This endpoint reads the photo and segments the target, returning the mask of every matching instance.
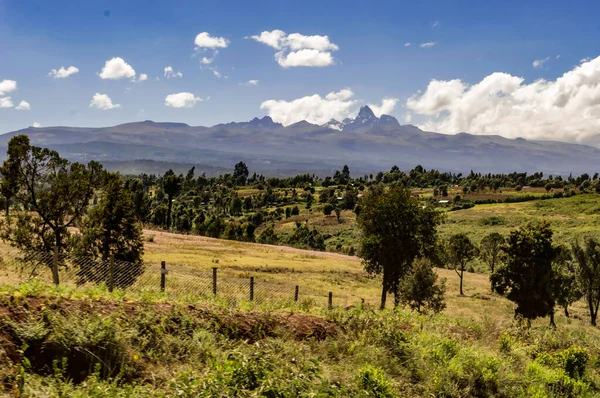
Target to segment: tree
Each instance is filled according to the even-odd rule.
[[[324,206],[323,210],[323,214],[326,216],[330,216],[334,209],[334,206],[328,203]]]
[[[430,205],[424,205],[416,198],[412,196],[408,188],[398,186],[385,190],[372,190],[366,194],[362,201],[362,209],[357,217],[357,223],[362,232],[360,255],[367,272],[371,274],[383,274],[381,302],[381,308],[385,308],[387,293],[393,293],[395,297],[395,304],[399,304],[398,284],[404,275],[408,273],[415,258],[421,254],[426,257],[435,250],[437,237],[437,227],[442,220],[443,215]]]
[[[110,258],[113,254],[115,261],[114,278],[116,287],[127,287],[134,283],[138,276],[143,273],[143,263],[142,256],[144,252],[141,226],[136,215],[135,206],[131,192],[125,188],[122,178],[117,173],[106,174],[102,195],[97,206],[91,210],[81,226],[82,236],[75,253],[102,262],[98,264],[82,258],[79,262],[78,283],[84,283],[89,281],[98,283],[106,280]]]
[[[459,287],[460,295],[464,295],[463,290],[463,286],[464,272],[468,263],[472,261],[477,254],[477,248],[466,234],[462,233],[458,233],[450,237],[447,246],[448,251],[447,255],[450,263],[453,267],[460,279],[460,283]]]
[[[576,276],[575,267],[573,263],[573,258],[568,247],[562,246],[557,246],[555,259],[552,265],[553,269],[553,282],[554,294],[557,304],[563,307],[565,315],[568,319],[569,315],[568,308],[571,304],[580,299],[583,295],[578,285]]]
[[[261,232],[257,239],[257,242],[264,244],[277,244],[279,243],[279,239],[277,235],[274,230],[274,226],[270,225]]]
[[[291,214],[292,216],[299,215],[300,211],[299,212],[299,208],[298,206],[294,206],[291,211]]]
[[[174,173],[170,168],[165,174],[163,178],[162,185],[164,192],[167,196],[168,200],[168,205],[166,221],[166,227],[168,230],[171,226],[172,216],[172,206],[175,196],[179,194],[181,187],[181,177],[174,174]]]
[[[14,151],[18,151],[18,149],[29,145],[29,138],[25,135],[20,135],[11,139],[12,145],[9,145],[7,152],[8,157],[0,167],[0,173],[2,176],[2,180],[0,180],[0,191],[5,199],[5,216],[8,218],[11,201],[18,194],[19,188],[19,169],[18,154]]]
[[[243,204],[242,200],[238,197],[237,196],[232,200],[231,205],[231,214],[235,216],[239,216],[242,212]]]
[[[538,317],[550,316],[550,323],[554,326],[554,309],[555,303],[553,291],[553,276],[552,265],[556,255],[556,251],[552,244],[552,231],[547,221],[537,224],[531,224],[511,232],[508,238],[505,262],[497,267],[491,278],[493,290],[516,303],[515,316],[521,316],[529,321]]]
[[[576,264],[575,272],[578,283],[587,303],[590,317],[590,323],[596,327],[597,316],[600,305],[600,243],[594,238],[588,237],[584,242],[583,247],[579,242],[575,242],[572,247],[573,256],[575,260]]]
[[[85,165],[78,163],[70,163],[67,159],[62,159],[56,151],[30,145],[28,136],[14,136],[8,143],[8,163],[13,164],[19,188],[16,198],[28,209],[36,213],[32,215],[19,215],[15,225],[9,219],[5,225],[3,237],[22,248],[27,248],[43,245],[46,249],[49,244],[49,238],[53,239],[53,244],[63,251],[66,247],[69,234],[68,229],[82,218],[94,194],[94,189],[99,186],[103,167],[97,162],[92,161]],[[23,231],[29,233],[28,237],[22,235]],[[32,243],[31,240],[37,240],[39,244]]]
[[[233,178],[237,185],[238,185],[242,186],[246,184],[246,181],[249,174],[249,171],[247,165],[242,161],[241,161],[235,165],[234,169]]]
[[[402,279],[399,285],[400,302],[409,306],[413,309],[420,313],[425,312],[430,312],[437,313],[441,311],[445,308],[444,296],[445,292],[445,278],[438,283],[438,276],[433,269],[431,262],[425,258],[417,258],[413,263],[409,273]]]
[[[487,264],[490,269],[490,275],[493,274],[496,267],[500,262],[502,258],[503,254],[503,247],[505,243],[505,238],[500,234],[496,232],[492,232],[484,237],[481,241],[479,249],[479,254],[481,259]]]

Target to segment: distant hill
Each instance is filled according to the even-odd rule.
[[[84,161],[95,159],[125,170],[157,171],[162,163],[205,165],[205,170],[231,170],[236,162],[243,159],[252,170],[270,175],[286,175],[300,172],[327,173],[348,163],[354,174],[387,170],[394,165],[406,170],[420,164],[424,167],[456,172],[475,170],[483,172],[541,171],[551,174],[578,174],[597,170],[600,149],[590,146],[551,141],[536,141],[461,133],[453,136],[423,131],[413,125],[402,125],[390,115],[375,116],[371,109],[365,105],[355,119],[340,121],[332,120],[321,126],[303,121],[287,126],[274,122],[270,117],[256,118],[248,122],[235,122],[208,127],[192,126],[182,123],[137,122],[101,128],[52,127],[36,128],[32,127],[0,135],[0,150],[3,157],[8,140],[16,134],[28,134],[33,144],[58,150],[62,155],[73,160]],[[150,160],[157,163],[134,162],[137,160]]]

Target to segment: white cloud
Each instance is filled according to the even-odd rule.
[[[382,100],[381,105],[368,104],[368,105],[376,116],[379,117],[383,114],[390,114],[394,110],[395,106],[399,100],[396,98],[387,97]]]
[[[301,66],[316,67],[332,66],[335,62],[330,52],[339,50],[338,46],[330,41],[329,37],[317,35],[308,36],[297,33],[287,34],[281,30],[274,30],[272,31],[263,31],[260,35],[256,35],[249,37],[256,41],[267,45],[278,50],[274,57],[278,64],[284,68]]]
[[[403,45],[406,47],[412,46],[411,45],[411,43],[409,42],[407,42]]]
[[[55,79],[67,78],[68,77],[79,72],[78,68],[74,66],[70,66],[67,68],[61,66],[60,69],[52,69],[49,75]]]
[[[559,55],[556,55],[555,59],[557,59],[557,60],[561,58],[561,57],[560,53]]]
[[[11,99],[11,97],[0,97],[0,108],[12,108],[14,105]]]
[[[198,102],[202,100],[193,94],[189,92],[180,92],[182,93],[171,94],[166,96],[165,100],[165,104],[167,107],[180,108],[190,108],[194,106]]]
[[[420,44],[420,47],[423,48],[429,48],[434,46],[438,43],[434,42],[428,42]]]
[[[425,129],[450,134],[467,132],[474,134],[497,134],[510,138],[522,137],[532,139],[545,139],[575,142],[584,142],[591,137],[600,133],[600,56],[592,60],[583,62],[555,80],[539,80],[526,84],[523,78],[504,73],[493,73],[475,85],[469,85],[458,79],[447,81],[431,81],[425,92],[411,97],[406,104],[407,108],[417,114],[431,116],[420,126]]]
[[[113,104],[111,99],[108,95],[104,94],[96,93],[93,97],[92,101],[90,102],[89,107],[104,110],[116,109],[122,106],[118,104]]]
[[[116,57],[106,61],[105,65],[99,75],[103,79],[110,79],[133,78],[136,74],[135,70],[120,57]]]
[[[15,110],[22,110],[27,111],[31,110],[31,108],[30,104],[26,101],[22,100],[15,108]]]
[[[201,63],[207,65],[207,64],[211,64],[214,60],[214,55],[212,58],[204,57],[201,59]]]
[[[436,22],[435,20],[432,24],[432,27],[435,28],[439,26],[440,26],[440,22],[436,20]]]
[[[17,89],[17,82],[13,80],[4,80],[0,82],[0,96],[4,95],[8,93]]]
[[[250,80],[244,83],[243,84],[243,85],[248,86],[258,86],[259,84],[259,80]]]
[[[535,69],[539,69],[543,67],[544,63],[545,63],[550,60],[550,57],[546,57],[546,58],[533,61],[532,65]]]
[[[216,37],[210,36],[209,32],[202,32],[197,35],[194,42],[197,48],[208,48],[212,49],[219,48],[226,48],[229,44],[229,40],[225,38],[221,37]]]
[[[38,128],[42,127],[40,123],[38,122],[34,122],[32,126],[32,127],[37,128]]]
[[[138,82],[145,81],[149,78],[148,77],[147,74],[143,74],[143,73],[139,75]]]
[[[332,92],[328,94],[324,98],[317,94],[311,96],[307,96],[290,101],[280,100],[269,100],[262,102],[260,108],[266,110],[268,114],[274,121],[282,123],[284,125],[289,125],[304,120],[316,124],[323,124],[332,119],[342,120],[352,115],[352,109],[357,101],[352,99],[354,95],[351,89],[344,89],[338,92]]]
[[[168,66],[164,68],[164,75],[167,79],[172,78],[182,78],[183,76],[181,72],[174,72],[173,68],[170,66]]]

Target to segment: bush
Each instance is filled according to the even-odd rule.
[[[380,398],[391,398],[396,397],[391,384],[387,379],[382,369],[380,368],[376,368],[370,365],[367,365],[359,371],[359,379],[358,383],[360,387],[369,396]]]
[[[400,297],[400,301],[418,312],[430,312],[437,313],[441,311],[445,308],[444,296],[445,292],[445,278],[438,284],[438,277],[434,270],[430,260],[423,258],[417,258],[414,262],[410,271],[401,281],[399,287]]]

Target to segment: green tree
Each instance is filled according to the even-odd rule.
[[[366,194],[362,201],[362,209],[357,217],[357,222],[362,233],[360,254],[367,272],[371,274],[383,274],[381,302],[381,309],[385,308],[387,293],[393,293],[395,297],[395,304],[399,303],[398,285],[401,279],[408,273],[415,258],[421,254],[427,257],[435,250],[437,237],[437,226],[441,223],[443,215],[430,205],[424,205],[416,198],[412,196],[411,192],[408,188],[396,186],[386,190],[373,190]]]
[[[515,315],[519,315],[528,320],[546,316],[550,316],[550,323],[554,326],[554,311],[555,301],[553,291],[553,274],[552,265],[557,254],[552,242],[553,233],[547,221],[537,224],[530,224],[517,230],[512,231],[509,235],[506,250],[506,259],[504,263],[497,267],[492,277],[492,286],[494,290],[516,304]]]
[[[181,189],[181,185],[182,181],[181,177],[174,174],[173,170],[168,170],[165,174],[163,178],[162,184],[162,188],[168,199],[168,204],[166,222],[166,227],[168,230],[171,226],[172,216],[172,207],[174,198],[178,195]]]
[[[299,215],[300,211],[299,212],[299,208],[298,206],[294,206],[291,211],[291,215],[294,216]]]
[[[242,214],[243,204],[242,200],[238,197],[237,196],[232,200],[231,205],[231,214],[235,216],[238,216]]]
[[[20,186],[19,179],[19,168],[18,155],[17,151],[24,146],[29,146],[29,138],[25,135],[20,135],[11,139],[12,145],[9,145],[7,152],[8,157],[0,167],[0,173],[3,177],[0,181],[0,191],[5,199],[5,216],[8,218],[11,201],[18,194]]]
[[[477,255],[477,248],[466,234],[462,233],[458,233],[450,237],[448,241],[447,250],[448,250],[447,255],[448,260],[459,277],[460,281],[459,287],[460,295],[464,295],[463,290],[463,286],[464,272],[467,266]]]
[[[577,281],[586,301],[590,317],[590,323],[594,326],[596,326],[598,310],[600,306],[600,243],[594,238],[589,237],[585,239],[583,246],[579,242],[575,242],[572,247],[573,256],[575,260],[576,266],[575,270]]]
[[[328,203],[324,206],[323,210],[323,214],[326,216],[330,216],[334,209],[334,206]]]
[[[505,244],[506,240],[501,234],[496,232],[492,232],[484,237],[481,241],[479,248],[479,253],[480,257],[488,266],[490,270],[490,275],[494,273],[496,266],[501,262],[504,253],[503,248]]]
[[[48,238],[52,239],[61,252],[67,247],[68,229],[81,219],[94,195],[94,189],[99,186],[102,168],[99,163],[92,161],[87,165],[72,163],[60,157],[56,151],[30,145],[28,136],[14,136],[9,142],[8,157],[7,161],[14,166],[19,188],[16,198],[28,209],[35,212],[35,216],[19,215],[20,220],[13,224],[10,220],[6,221],[3,237],[22,248],[40,246],[31,242],[36,240],[45,246],[49,245]],[[27,227],[19,229],[19,225],[23,226],[27,218],[31,221]],[[30,233],[26,238],[22,233]]]
[[[274,226],[270,225],[261,232],[257,239],[257,242],[264,244],[277,244],[279,243],[279,239],[276,233],[275,234]]]
[[[77,255],[86,256],[79,263],[78,278],[80,283],[106,281],[110,257],[113,254],[115,261],[114,278],[116,287],[127,287],[134,283],[138,276],[143,273],[143,250],[142,230],[135,211],[135,206],[131,192],[125,188],[122,178],[117,174],[110,173],[106,175],[102,194],[98,205],[91,210],[81,226],[82,235],[79,243],[76,248]],[[97,263],[87,261],[90,257],[101,262]]]
[[[336,215],[337,221],[339,224],[341,221],[341,210],[339,206],[336,206],[334,210]]]
[[[409,306],[418,312],[430,312],[437,313],[441,311],[445,308],[444,293],[445,295],[445,278],[438,283],[438,276],[433,269],[431,262],[425,258],[417,258],[413,263],[409,273],[401,280],[399,286],[400,302]]]
[[[247,165],[242,161],[241,161],[235,165],[234,169],[233,178],[236,183],[236,184],[241,186],[245,185],[249,174],[249,171]]]
[[[575,267],[571,253],[567,246],[557,246],[555,259],[552,265],[553,269],[553,278],[554,294],[557,304],[563,307],[565,315],[568,319],[569,315],[568,308],[571,304],[580,299],[583,295],[578,285],[576,276]]]

